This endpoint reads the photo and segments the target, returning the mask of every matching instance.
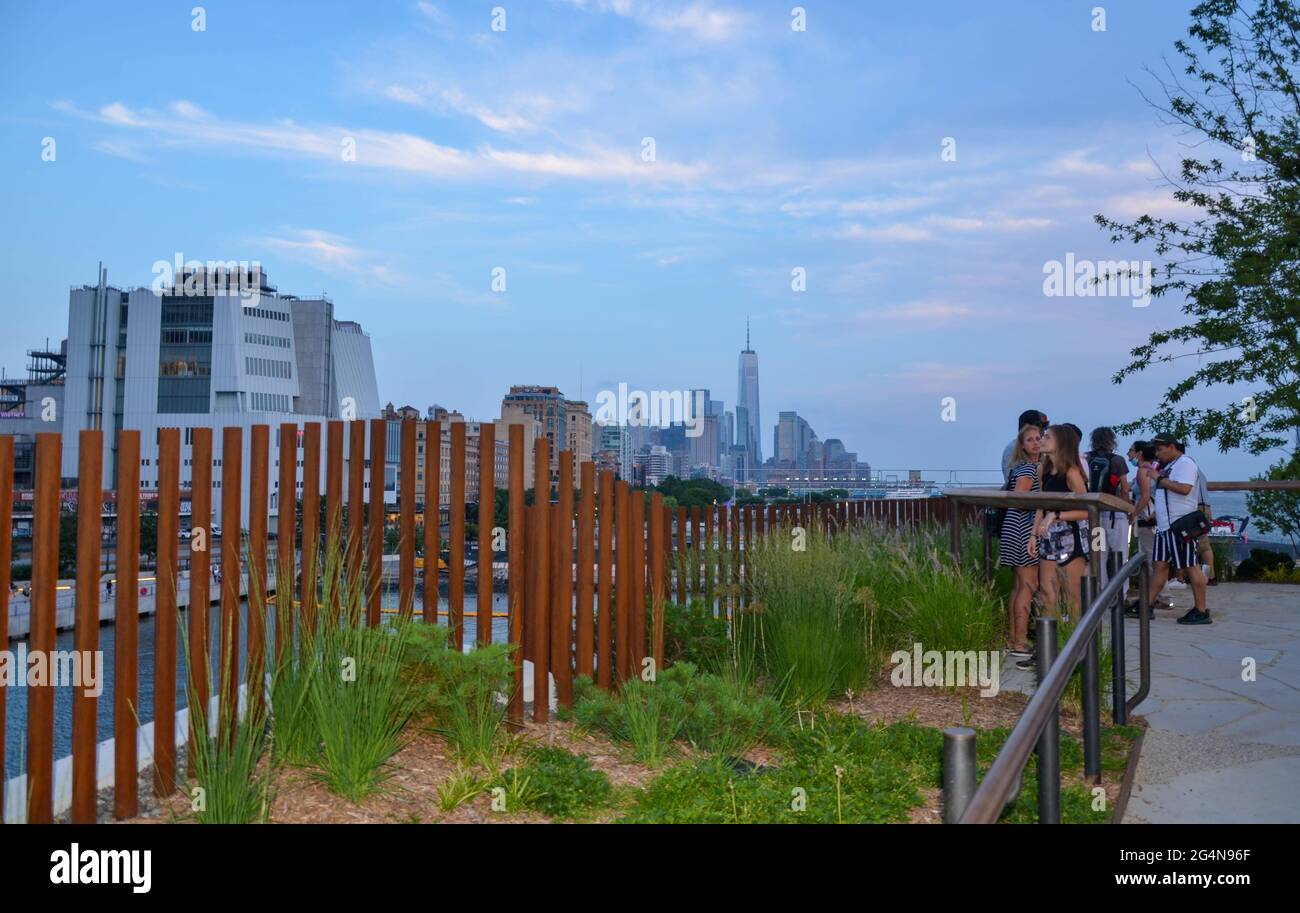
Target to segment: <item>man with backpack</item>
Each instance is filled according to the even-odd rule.
[[[1090,492],[1108,494],[1128,500],[1129,496],[1126,462],[1115,452],[1116,434],[1111,428],[1102,426],[1093,430],[1091,434],[1091,450],[1084,455]],[[1102,511],[1100,515],[1101,526],[1105,532],[1106,552],[1116,552],[1123,558],[1127,558],[1129,541],[1129,516],[1127,512],[1115,511]],[[1103,555],[1102,568],[1102,585],[1109,581],[1110,568]]]

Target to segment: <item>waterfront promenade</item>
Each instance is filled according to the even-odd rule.
[[[1136,710],[1148,723],[1124,823],[1300,823],[1300,629],[1300,586],[1235,582],[1210,589],[1209,601],[1214,623],[1208,626],[1181,626],[1173,620],[1191,606],[1190,589],[1167,590],[1178,608],[1159,612],[1152,626],[1151,693]],[[1129,658],[1137,657],[1137,623],[1127,622]],[[1247,659],[1253,660],[1253,681],[1247,679]]]

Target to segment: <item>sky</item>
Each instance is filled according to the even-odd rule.
[[[1026,407],[1089,429],[1150,414],[1164,389],[1200,360],[1188,357],[1115,386],[1110,379],[1151,331],[1184,323],[1177,300],[1045,296],[1045,263],[1150,258],[1151,251],[1111,242],[1092,216],[1183,215],[1165,179],[1191,143],[1144,100],[1189,25],[1186,1],[804,2],[799,24],[788,0],[606,0],[295,2],[2,3],[0,11],[8,51],[0,61],[0,258],[7,284],[0,366],[20,375],[27,349],[65,337],[68,287],[94,282],[100,260],[118,287],[150,285],[157,260],[258,260],[281,293],[330,296],[338,318],[358,320],[371,335],[382,402],[455,408],[474,418],[494,417],[511,383],[552,384],[593,404],[599,390],[708,388],[732,409],[747,318],[759,360],[765,456],[779,410],[799,411],[822,439],[838,438],[879,470],[963,470],[993,470]],[[1277,457],[1220,452],[1191,447],[1212,479],[1248,478]],[[1246,393],[1228,389],[1200,399],[1216,406]]]

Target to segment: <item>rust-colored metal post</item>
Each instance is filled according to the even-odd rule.
[[[728,519],[728,508],[724,505],[719,505],[717,510],[718,532],[718,542],[719,600],[717,612],[721,617],[726,618],[729,613],[729,606],[731,595],[731,580],[733,560],[733,553],[729,550]]]
[[[279,446],[277,496],[277,552],[275,574],[276,579],[274,620],[275,642],[275,662],[277,666],[283,662],[286,649],[294,637],[294,609],[296,572],[295,543],[296,538],[298,427],[295,423],[281,423],[279,427]]]
[[[449,614],[451,630],[451,642],[456,650],[463,650],[464,640],[465,515],[466,481],[466,427],[463,421],[451,422],[450,532],[449,579]]]
[[[365,499],[366,431],[366,420],[359,419],[349,422],[348,496],[345,571],[347,580],[345,605],[350,613],[364,612],[364,606],[368,592],[364,584],[365,525],[366,520]],[[352,618],[352,624],[361,624],[361,618]]]
[[[495,428],[493,422],[481,422],[480,427],[479,450],[477,601],[476,635],[478,644],[490,644],[492,640],[493,565],[493,530],[495,526],[495,469],[496,465]]]
[[[59,568],[61,435],[57,433],[37,433],[35,445],[35,463],[29,644],[32,652],[52,660],[56,646],[57,612],[56,600]],[[28,789],[27,822],[46,825],[53,822],[53,789],[55,689],[52,681],[27,687]]]
[[[399,489],[399,614],[404,619],[409,619],[413,616],[415,578],[415,521],[417,485],[416,453],[417,441],[417,422],[413,419],[404,419],[401,424],[400,462],[398,483]]]
[[[213,447],[213,428],[195,427],[192,432],[191,461],[191,518],[189,603],[188,614],[187,703],[190,709],[191,721],[189,728],[189,768],[193,767],[199,728],[210,735],[209,727],[193,724],[193,715],[197,709],[205,721],[211,693],[210,626],[212,548],[211,527]],[[118,581],[119,601],[123,585]],[[121,497],[118,493],[119,513]]]
[[[270,427],[264,424],[256,424],[250,428],[250,453],[247,623],[248,621],[246,678],[248,706],[259,713],[263,710],[265,699],[267,592],[268,587],[269,465]]]
[[[220,717],[226,728],[223,737],[234,739],[237,731],[240,676],[239,646],[240,642],[240,581],[242,573],[241,546],[242,516],[242,427],[225,427],[222,433],[222,540],[220,596],[221,612],[221,700],[223,707]]]
[[[77,521],[77,566],[75,634],[76,649],[81,657],[93,656],[99,649],[101,538],[103,498],[102,472],[103,432],[99,430],[79,431]],[[94,824],[97,816],[96,754],[98,715],[98,699],[84,688],[73,688],[72,750],[72,792],[71,821],[80,824]],[[0,438],[0,535],[7,537],[11,526],[11,478],[5,474],[5,449],[12,453],[12,437]],[[0,609],[0,650],[7,646],[7,605]],[[10,556],[7,540],[0,543],[0,565],[7,577]],[[0,590],[0,603],[8,597],[8,580]],[[4,713],[0,708],[0,732],[4,732]],[[3,750],[0,746],[0,771],[3,771]]]
[[[632,596],[630,501],[627,482],[620,479],[615,484],[616,525],[614,586],[615,584],[615,681],[620,682],[629,677],[631,665],[631,643],[629,639],[631,628],[630,611]]]
[[[629,616],[631,625],[629,644],[632,651],[630,675],[635,677],[641,675],[644,659],[648,653],[647,639],[646,556],[645,492],[637,490],[629,491],[631,534],[632,605]]]
[[[179,623],[178,602],[178,568],[180,489],[180,430],[176,428],[159,429],[158,474],[157,558],[155,595],[154,698],[154,786],[157,796],[169,796],[175,791],[177,783],[175,744],[177,645]],[[96,527],[92,532],[98,534],[98,513],[96,509]]]
[[[118,433],[116,553],[114,692],[114,816],[119,820],[136,816],[138,812],[137,708],[138,704],[138,617],[140,486],[140,431],[124,430]]]
[[[733,503],[731,510],[731,582],[733,593],[730,610],[733,614],[739,611],[741,603],[741,561],[740,538],[742,522],[740,506]]]
[[[676,543],[677,553],[675,562],[677,577],[677,603],[684,607],[687,603],[687,579],[690,573],[691,562],[689,550],[690,546],[687,533],[688,527],[688,508],[679,505],[677,509],[676,526]]]
[[[550,562],[549,472],[550,460],[548,439],[540,437],[535,440],[535,492],[532,536],[526,560],[531,583],[530,606],[530,630],[532,642],[533,682],[533,718],[535,722],[546,722],[549,718],[549,628]]]
[[[442,439],[441,420],[426,421],[425,447],[423,573],[423,615],[425,623],[436,624],[438,616],[441,509],[441,451]]]
[[[344,575],[340,572],[344,566],[350,567],[348,540],[342,528],[344,453],[343,449],[344,421],[330,421],[327,426],[326,459],[325,523],[321,569],[335,577],[330,588],[332,595],[330,605],[322,607],[328,625],[337,624],[341,605],[340,581]]]
[[[586,461],[580,464],[580,483],[581,499],[578,506],[577,536],[578,540],[577,562],[576,635],[576,671],[578,675],[592,677],[594,669],[594,575],[596,476],[594,463]]]
[[[705,579],[704,588],[707,611],[711,614],[716,612],[715,597],[715,588],[717,551],[714,546],[714,530],[716,505],[706,505],[703,510],[703,520],[704,524],[703,539],[705,569],[704,567]]]
[[[510,723],[517,727],[522,725],[524,714],[523,667],[524,658],[523,641],[524,630],[523,599],[526,584],[525,551],[526,532],[524,426],[512,423],[509,427],[509,503],[507,543],[508,561],[508,639],[512,648],[513,686],[508,703],[507,716]]]
[[[597,628],[596,634],[597,650],[596,664],[597,684],[607,691],[612,685],[611,666],[612,643],[611,620],[611,598],[613,586],[613,543],[615,519],[614,500],[614,473],[610,470],[602,470],[599,475],[599,530],[596,616]]]
[[[304,426],[303,437],[302,555],[301,612],[299,616],[299,630],[309,635],[315,632],[317,613],[317,592],[320,563],[319,544],[320,540],[321,456],[321,436],[322,428],[320,423],[309,423]]]
[[[558,503],[554,513],[553,551],[555,563],[553,570],[552,591],[554,595],[551,607],[552,632],[551,637],[551,670],[556,682],[558,704],[567,707],[573,707],[573,636],[574,556],[573,541],[574,523],[574,453],[568,449],[559,453]]]
[[[374,418],[370,422],[370,487],[368,530],[368,566],[367,575],[368,593],[366,601],[367,625],[371,627],[379,626],[381,619],[383,580],[383,558],[386,510],[385,499],[385,473],[387,458],[387,420]]]
[[[650,568],[650,607],[653,631],[652,650],[656,672],[663,666],[665,585],[664,568],[665,564],[664,541],[664,525],[665,515],[663,494],[655,492],[651,495],[650,512],[649,548]]]

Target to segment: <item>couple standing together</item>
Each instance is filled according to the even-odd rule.
[[[1057,511],[1007,510],[1000,529],[1000,565],[1014,568],[1016,576],[1009,607],[1009,651],[1021,669],[1032,669],[1034,662],[1028,643],[1029,612],[1036,594],[1048,615],[1055,615],[1063,577],[1068,615],[1076,621],[1081,617],[1080,582],[1088,570],[1090,539],[1086,509]],[[1128,500],[1130,489],[1124,460],[1114,453],[1116,438],[1111,428],[1096,428],[1091,435],[1092,451],[1080,457],[1081,430],[1073,424],[1050,425],[1045,414],[1029,409],[1020,416],[1018,435],[1004,454],[1003,467],[1008,479],[1006,489],[1020,492],[1105,492]],[[1199,469],[1170,435],[1159,435],[1153,441],[1161,468],[1139,466],[1139,479],[1149,470],[1150,476],[1143,488],[1152,492],[1156,516],[1151,587],[1152,604],[1167,582],[1171,567],[1186,571],[1196,597],[1195,607],[1178,621],[1185,624],[1210,624],[1209,611],[1203,611],[1206,579],[1197,562],[1197,542],[1185,540],[1169,529],[1174,522],[1198,509],[1194,495]],[[1137,504],[1127,513],[1106,511],[1101,515],[1107,549],[1128,556],[1130,518],[1137,512]]]

